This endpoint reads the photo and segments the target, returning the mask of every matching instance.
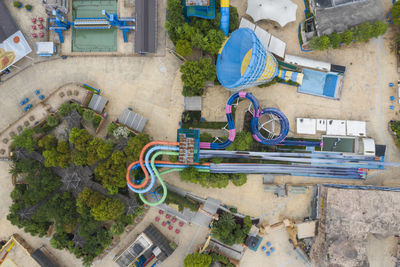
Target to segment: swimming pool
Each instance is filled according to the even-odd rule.
[[[303,73],[304,75],[302,85],[298,88],[298,92],[303,93],[319,96],[335,99],[337,98],[337,87],[339,80],[339,76],[334,73],[328,73],[307,69],[303,69]]]

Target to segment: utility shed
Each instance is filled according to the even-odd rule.
[[[304,118],[296,118],[296,130],[297,134],[304,134],[315,135],[316,133],[316,119]]]
[[[119,118],[118,122],[138,132],[142,132],[144,127],[145,127],[147,120],[147,119],[140,115],[136,113],[129,109],[125,109]]]
[[[94,111],[99,114],[102,114],[106,105],[108,101],[108,100],[99,95],[95,94],[93,94],[88,106],[88,107]]]
[[[134,52],[140,54],[152,53],[156,53],[157,47],[157,13],[157,0],[135,0],[136,19],[135,40],[134,48]]]
[[[202,97],[198,96],[194,96],[196,97],[185,97],[184,100],[184,110],[187,111],[201,111],[202,109]]]
[[[342,120],[327,120],[327,130],[326,134],[328,135],[337,136],[337,135],[341,136],[345,136],[346,134],[346,121]]]
[[[174,251],[174,250],[170,245],[170,241],[156,228],[151,224],[143,231],[145,235],[150,238],[154,245],[160,248],[163,253],[165,253],[166,257],[169,257]],[[159,259],[162,260],[164,259]]]
[[[366,135],[366,122],[364,121],[353,121],[347,120],[346,122],[346,126],[347,130],[346,131],[348,136],[356,136],[365,137]]]

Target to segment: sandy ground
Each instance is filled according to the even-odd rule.
[[[311,190],[308,190],[306,194],[302,195],[294,195],[290,194],[284,198],[278,198],[273,193],[265,192],[263,190],[261,175],[248,175],[248,179],[246,184],[240,187],[236,187],[231,182],[228,187],[223,189],[209,188],[204,188],[199,185],[180,181],[179,174],[169,173],[162,178],[167,182],[188,191],[193,192],[197,195],[205,198],[210,197],[222,200],[223,204],[236,207],[240,213],[255,217],[261,217],[268,221],[268,223],[272,224],[279,221],[284,217],[299,219],[309,216],[309,207],[311,199]]]
[[[395,250],[397,246],[398,239],[394,237],[382,238],[377,238],[371,233],[368,238],[367,249],[368,260],[371,267],[390,266],[395,266],[395,259],[393,256],[397,254]]]
[[[306,267],[302,260],[296,254],[291,243],[289,243],[289,237],[285,229],[283,227],[272,231],[265,236],[264,236],[259,249],[255,252],[248,249],[242,259],[239,267],[262,267],[266,266],[273,267]],[[261,250],[261,246],[266,246],[267,241],[271,243],[271,246],[276,250],[269,256],[267,256],[266,253]]]

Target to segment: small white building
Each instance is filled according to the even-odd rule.
[[[35,46],[36,50],[36,54],[37,54],[40,56],[51,56],[56,53],[56,47],[53,42],[36,42]]]

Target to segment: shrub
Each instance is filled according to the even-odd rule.
[[[100,116],[96,115],[95,116],[92,121],[93,126],[96,130],[98,128],[101,122],[102,118]]]
[[[178,54],[184,57],[188,55],[192,54],[192,46],[189,41],[185,40],[178,40],[178,42],[176,44],[176,50]]]
[[[119,127],[118,126],[115,122],[111,122],[107,127],[107,134],[109,135],[113,135],[115,130]]]
[[[201,58],[199,61],[187,61],[182,65],[180,69],[182,73],[182,77],[181,78],[184,84],[184,88],[183,95],[186,96],[198,96],[202,95],[202,90],[205,86],[206,81],[214,81],[216,78],[216,65],[212,64],[210,59]]]
[[[334,47],[335,49],[339,47],[341,41],[342,41],[341,37],[342,36],[335,32],[334,32],[328,36],[330,41],[330,43],[333,49]]]
[[[353,32],[348,30],[341,34],[341,38],[343,42],[347,45],[349,45],[353,40]]]
[[[184,207],[188,208],[193,211],[197,211],[200,205],[196,202],[190,200],[172,191],[168,191],[167,198],[166,196],[165,202],[168,204],[172,203],[178,205],[178,207],[179,211],[183,211]]]
[[[14,1],[13,4],[13,6],[17,8],[21,8],[22,7],[22,3],[18,1]]]
[[[375,22],[372,26],[372,36],[376,38],[377,37],[386,33],[387,29],[387,24],[383,22],[378,20],[379,21],[375,21]]]
[[[195,253],[187,255],[184,260],[184,267],[207,267],[211,265],[211,263],[212,259],[210,255],[206,254],[201,254],[197,252],[195,252]]]
[[[24,148],[31,152],[33,152],[35,149],[37,144],[37,140],[33,137],[34,131],[32,128],[26,128],[18,135],[13,136],[12,139],[13,140],[12,145],[11,144],[12,149],[19,148]]]
[[[229,19],[229,32],[233,32],[234,30],[238,29],[239,25],[239,17],[238,12],[236,7],[232,6],[230,6],[229,13],[230,18]]]
[[[315,50],[324,50],[328,49],[330,44],[330,40],[328,36],[320,36],[322,37],[317,36],[312,38],[309,44],[312,49]]]
[[[26,10],[31,11],[32,9],[32,5],[29,5],[29,4],[25,6]]]
[[[86,109],[83,113],[83,119],[88,122],[94,121],[92,120],[94,119],[96,115],[93,111],[88,109],[87,111]]]
[[[400,3],[399,1],[395,1],[394,3],[391,11],[392,11],[391,17],[394,25],[399,25],[400,23]]]
[[[54,127],[58,125],[59,124],[59,120],[58,117],[54,116],[55,115],[50,115],[49,117],[48,115],[46,122],[49,127]]]

